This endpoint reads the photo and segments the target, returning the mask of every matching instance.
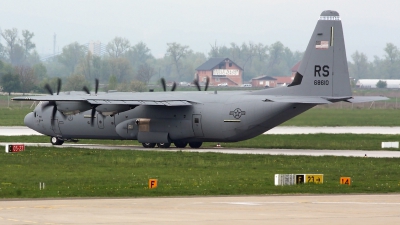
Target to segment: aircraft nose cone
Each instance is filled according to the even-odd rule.
[[[24,124],[28,127],[32,129],[33,129],[35,121],[34,112],[31,112],[27,114],[24,119]]]

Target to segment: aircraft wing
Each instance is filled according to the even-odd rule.
[[[49,101],[70,102],[68,101],[77,102],[87,102],[91,104],[98,105],[149,105],[172,106],[186,106],[198,103],[201,103],[197,101],[192,101],[189,99],[185,99],[181,96],[175,96],[163,94],[152,94],[150,95],[142,93],[126,93],[122,94],[113,94],[91,95],[57,95],[35,96],[16,97],[11,100],[16,101]]]

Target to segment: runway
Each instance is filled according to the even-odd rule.
[[[65,143],[60,146],[54,146],[49,143],[24,143],[28,151],[30,146],[41,146],[46,147],[65,148],[72,147],[90,149],[115,150],[130,150],[151,151],[174,152],[178,151],[189,152],[197,152],[201,153],[210,152],[230,154],[251,154],[274,155],[292,155],[315,156],[334,156],[357,157],[387,158],[400,158],[400,151],[384,151],[350,150],[325,150],[303,149],[267,149],[239,148],[235,149],[227,148],[205,148],[193,149],[188,147],[183,149],[179,148],[170,148],[166,149],[162,148],[155,148],[151,149],[140,146],[112,145],[84,144],[75,144]],[[0,143],[0,146],[4,146],[8,143]]]
[[[144,198],[96,199],[61,199],[39,200],[0,200],[0,224],[14,225],[39,224],[59,225],[64,224],[159,224],[163,225],[210,224],[228,225],[239,224],[328,224],[400,224],[400,194],[384,194],[382,195],[305,195],[283,196],[246,196],[212,197]]]
[[[284,126],[278,126],[264,133],[265,134],[312,134],[321,133],[336,134],[340,133],[363,134],[391,134],[393,135],[400,134],[400,127],[306,127]],[[0,126],[0,136],[8,136],[31,135],[41,135],[41,134],[27,127],[23,126]]]

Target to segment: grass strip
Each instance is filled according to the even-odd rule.
[[[233,143],[220,143],[222,147],[233,148],[255,148],[278,149],[321,149],[344,150],[399,150],[397,149],[381,149],[381,142],[394,142],[400,140],[400,135],[389,135],[367,134],[298,134],[296,135],[261,135],[249,140]],[[0,136],[0,142],[7,142],[14,143],[18,142],[23,143],[50,143],[50,138],[46,136]],[[121,145],[142,145],[136,141],[128,140],[96,140],[92,139],[84,140],[84,139],[77,142],[83,144]],[[217,143],[209,142],[211,143],[203,143],[202,147],[215,147]]]
[[[340,157],[327,156],[319,157],[295,156],[243,155],[212,153],[167,152],[143,151],[128,151],[86,150],[73,148],[59,149],[36,147],[29,147],[25,152],[15,153],[0,153],[0,168],[2,172],[0,186],[0,198],[37,198],[60,197],[121,197],[166,196],[217,195],[246,195],[307,193],[320,194],[345,193],[388,193],[400,191],[400,159],[392,159]],[[274,186],[274,175],[277,173],[313,174],[312,173],[324,174],[324,184],[307,184],[291,186]],[[348,176],[352,178],[352,185],[339,185],[340,176]],[[150,178],[158,179],[158,189],[148,189],[148,182]],[[39,190],[39,182],[45,182],[45,190]]]
[[[343,109],[321,108],[313,108],[286,122],[281,125],[284,126],[400,126],[400,120],[398,116],[400,110],[396,109]]]

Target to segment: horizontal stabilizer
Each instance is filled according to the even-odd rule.
[[[347,100],[347,102],[354,103],[373,102],[374,101],[388,100],[389,98],[381,96],[353,96],[353,97]]]
[[[321,97],[315,96],[266,96],[266,99],[263,101],[272,102],[291,103],[299,103],[318,104],[327,104],[331,103],[331,102]]]

